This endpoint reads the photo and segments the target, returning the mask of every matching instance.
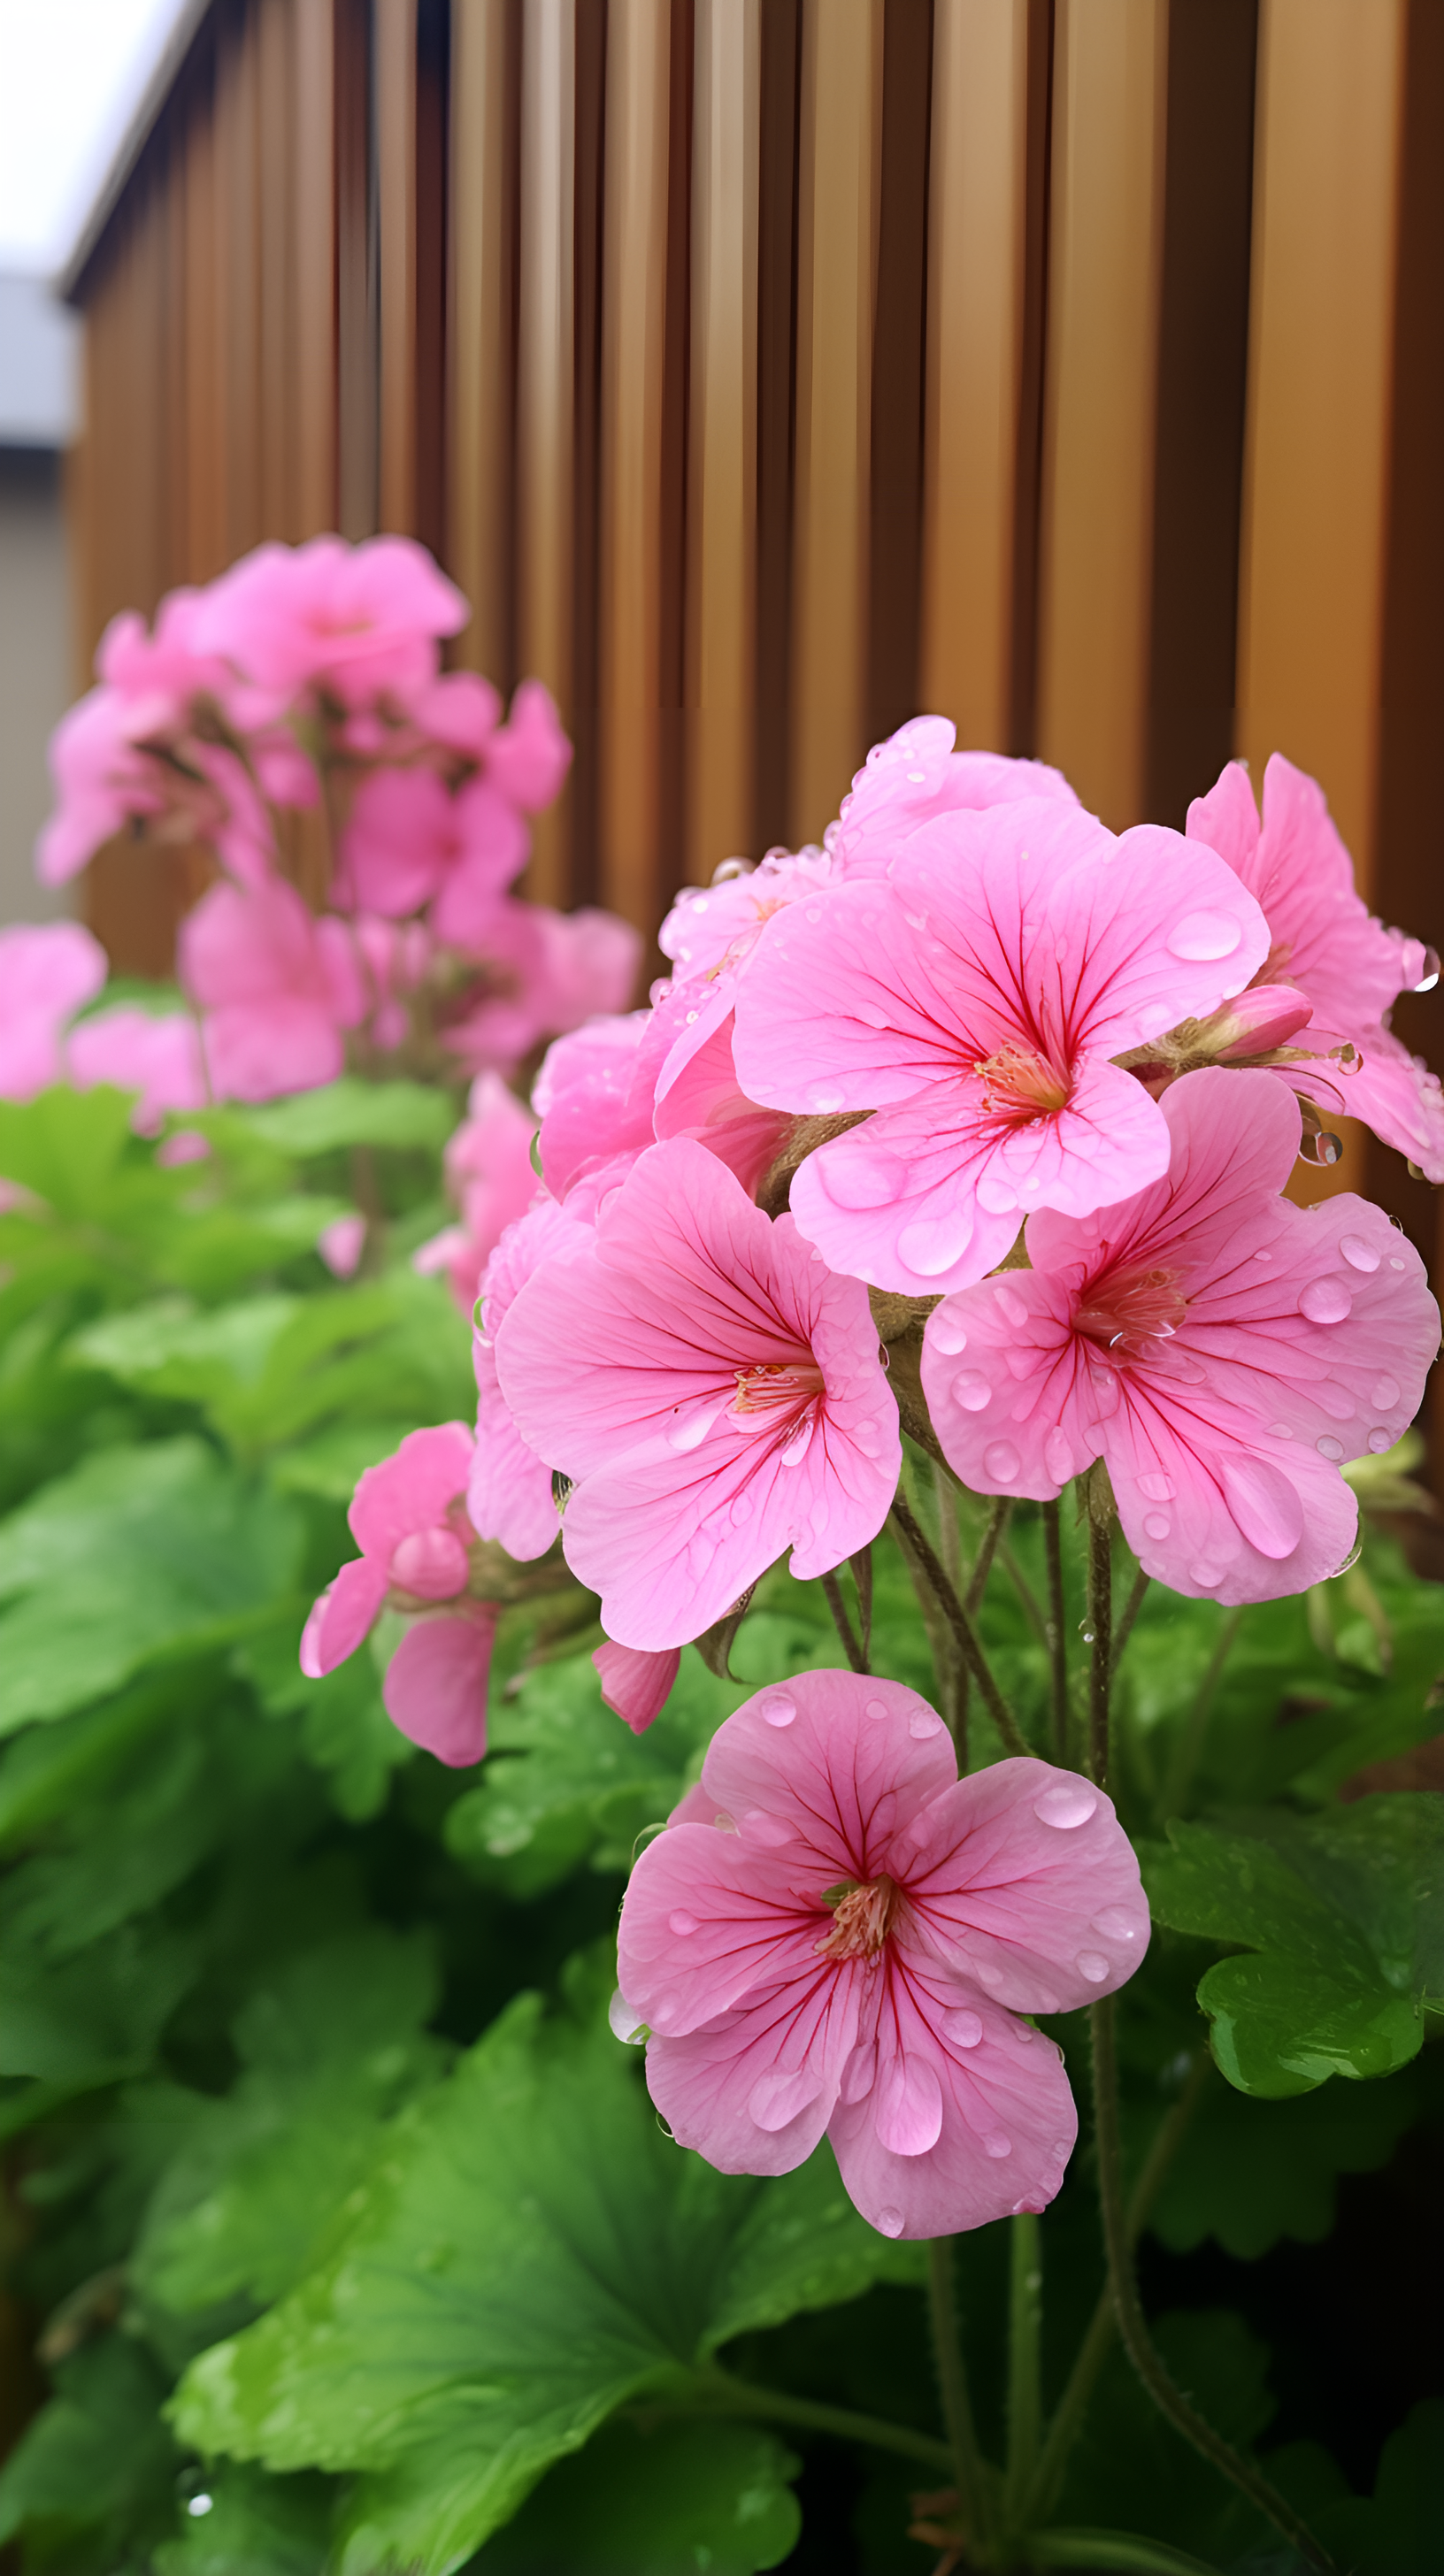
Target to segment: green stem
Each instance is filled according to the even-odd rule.
[[[1242,1614],[1241,1608],[1232,1610],[1224,1620],[1213,1653],[1181,1733],[1164,1784],[1156,1813],[1157,1823],[1181,1811],[1205,1742],[1210,1715],[1222,1673],[1236,1636]]]
[[[1207,2422],[1175,2384],[1150,2337],[1138,2293],[1124,2203],[1113,1998],[1107,1996],[1090,2007],[1094,2072],[1094,2108],[1099,2192],[1110,2287],[1125,2348],[1147,2392],[1163,2416],[1262,2513],[1321,2576],[1334,2576],[1333,2563],[1286,2499]]]
[[[857,1593],[861,1633],[861,1642],[866,1670],[870,1658],[874,1592],[872,1550],[870,1542],[849,1559]]]
[[[964,1607],[970,1616],[974,1616],[980,1605],[997,1548],[1004,1534],[1012,1506],[1009,1497],[1001,1496],[996,1499],[981,1541],[964,1598]]]
[[[946,1471],[935,1463],[933,1470],[934,1493],[939,1523],[939,1552],[950,1582],[961,1595],[962,1587],[961,1537],[957,1515],[956,1489]]]
[[[1049,1642],[1052,1687],[1051,1701],[1053,1757],[1060,1764],[1066,1761],[1068,1729],[1068,1682],[1066,1636],[1066,1604],[1063,1579],[1060,1502],[1055,1499],[1042,1505],[1049,1589]]]
[[[867,1654],[856,1636],[848,1616],[839,1582],[835,1570],[822,1574],[821,1580],[831,1613],[850,1666],[854,1673],[865,1674],[869,1668]]]
[[[929,2310],[934,2357],[950,2459],[959,2495],[959,2519],[978,2555],[986,2561],[992,2521],[988,2470],[977,2441],[962,2349],[956,2294],[954,2239],[946,2237],[928,2241]]]
[[[956,2466],[950,2446],[903,2424],[746,2382],[719,2371],[700,2381],[700,2390],[709,2409],[735,2415],[793,2425],[911,2457],[938,2471],[951,2474]]]
[[[899,1550],[905,1564],[926,1632],[934,1671],[937,1701],[953,1736],[960,1774],[966,1773],[968,1766],[968,1709],[966,1692],[961,1689],[950,1697],[950,1679],[957,1661],[954,1639],[942,1615],[939,1602],[907,1540],[895,1518]]]
[[[1010,2531],[1022,2528],[1026,2500],[1036,2471],[1041,2422],[1041,2243],[1038,2217],[1025,2211],[1012,2217],[1010,2225],[1010,2299],[1005,2520]]]
[[[1089,1517],[1088,1626],[1090,1637],[1089,1774],[1101,1789],[1107,1786],[1109,1759],[1109,1724],[1112,1663],[1112,1605],[1111,1520],[1099,1517]]]
[[[1098,2374],[1117,2333],[1117,2318],[1110,2287],[1104,2286],[1048,2431],[1032,2485],[1019,2516],[1020,2523],[1037,2522],[1053,2510],[1071,2448],[1082,2425]],[[1128,2242],[1131,2249],[1142,2232],[1213,2070],[1208,2053],[1199,2051],[1179,2096],[1160,2123],[1129,2200],[1127,2215]]]
[[[1008,1540],[1001,1537],[998,1549],[999,1556],[1016,1590],[1028,1621],[1045,1648],[1049,1645],[1048,1621]]]
[[[1135,1624],[1150,1582],[1150,1578],[1140,1567],[1136,1572],[1122,1617],[1115,1629],[1112,1660],[1112,1677],[1116,1675],[1123,1654]]]
[[[1030,1751],[994,1679],[975,1630],[908,1501],[900,1488],[893,1502],[893,1516],[902,1537],[923,1574],[958,1645],[963,1658],[1009,1754],[1027,1756]]]
[[[1030,2566],[1081,2568],[1103,2571],[1103,2576],[1217,2576],[1214,2566],[1162,2543],[1131,2534],[1080,2528],[1029,2533],[1023,2545]]]

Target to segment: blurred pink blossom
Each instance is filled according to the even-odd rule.
[[[40,925],[16,925],[0,931],[0,1098],[26,1101],[51,1084],[66,1079],[63,1037],[68,1022],[104,985],[108,969],[105,953],[91,934],[77,923],[62,922]]]
[[[344,1067],[343,1031],[357,1025],[366,1011],[366,993],[347,925],[329,916],[316,920],[291,886],[278,877],[247,892],[219,883],[206,894],[180,927],[178,960],[181,982],[203,1014],[203,1044],[212,1089],[216,1098],[258,1102],[335,1079]]]
[[[356,1273],[365,1244],[367,1220],[357,1212],[351,1212],[334,1220],[323,1229],[317,1239],[317,1251],[326,1266],[337,1278],[350,1278]]]
[[[435,675],[437,641],[466,623],[467,604],[421,546],[402,536],[378,536],[353,546],[336,536],[322,535],[294,548],[269,542],[242,559],[210,586],[194,632],[198,648],[218,656],[281,707],[320,689],[353,709],[385,691],[399,697],[426,684]]]
[[[530,1156],[536,1121],[495,1073],[480,1075],[470,1091],[467,1117],[449,1140],[445,1152],[445,1177],[461,1212],[461,1223],[430,1239],[413,1257],[413,1267],[426,1274],[445,1269],[453,1298],[461,1312],[470,1318],[478,1295],[482,1273],[502,1233],[529,1208],[540,1187]]]
[[[473,1361],[478,1393],[475,1446],[467,1495],[468,1514],[480,1537],[497,1541],[519,1562],[543,1556],[558,1537],[559,1521],[551,1468],[521,1434],[499,1382],[495,1341],[517,1295],[543,1263],[576,1256],[592,1241],[589,1224],[545,1198],[505,1231],[491,1256],[481,1282],[478,1323],[473,1338]]]
[[[446,1042],[469,1070],[511,1071],[540,1039],[573,1030],[594,1014],[616,1012],[630,1000],[640,960],[641,941],[630,925],[603,911],[587,909],[566,916],[541,906],[504,899],[489,916],[474,953],[486,970],[489,990],[445,1031]]]
[[[138,1133],[155,1135],[169,1112],[202,1108],[208,1099],[200,1040],[194,1019],[182,1010],[159,1014],[131,1005],[120,1005],[84,1020],[72,1031],[66,1051],[70,1079],[82,1090],[103,1082],[141,1093],[131,1120]]]
[[[482,932],[497,901],[525,862],[529,839],[526,824],[485,778],[477,778],[453,794],[430,768],[378,768],[361,782],[341,841],[336,901],[392,918],[409,914],[441,897],[433,926],[442,938],[453,940],[452,917]]]

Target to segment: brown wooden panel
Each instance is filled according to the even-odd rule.
[[[519,672],[544,679],[568,719],[573,707],[573,603],[574,167],[576,18],[574,0],[523,0],[521,108],[521,250],[518,349],[517,661]],[[565,900],[573,790],[537,824],[527,885],[542,900]]]
[[[374,113],[379,257],[380,372],[379,525],[384,530],[409,534],[415,526],[417,495],[416,403],[417,349],[417,192],[416,147],[417,0],[374,0]]]
[[[452,214],[448,567],[472,604],[472,619],[452,649],[458,663],[484,673],[505,690],[514,680],[515,347],[517,212],[516,120],[519,111],[520,21],[517,0],[453,0],[451,75],[451,200]]]
[[[338,287],[337,48],[342,31],[336,0],[294,0],[294,97],[288,137],[295,230],[294,304],[296,465],[292,494],[294,534],[301,539],[336,526],[338,509]]]

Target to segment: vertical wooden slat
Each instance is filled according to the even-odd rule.
[[[1029,190],[1029,0],[935,0],[929,258],[929,352],[921,701],[956,722],[961,743],[1015,751],[1013,692],[1017,478],[1022,443]]]
[[[864,739],[877,742],[919,711],[919,639],[923,577],[927,266],[932,0],[889,0],[884,10],[877,182],[878,197],[870,370],[869,493],[865,635]]]
[[[416,249],[416,82],[417,0],[374,0],[374,108],[379,238],[380,391],[379,524],[383,530],[409,534],[415,526],[417,497],[416,391],[417,357]]]
[[[182,326],[185,397],[180,427],[186,454],[186,512],[181,559],[172,578],[208,581],[225,567],[225,538],[222,503],[219,362],[220,327],[215,295],[217,217],[214,51],[209,47],[192,69],[192,107],[183,144]]]
[[[572,400],[573,396],[575,27],[574,0],[523,0],[520,298],[518,348],[517,662],[520,673],[543,679],[568,720],[572,700]],[[565,897],[571,799],[563,798],[536,825],[527,889],[541,900],[557,901]]]
[[[750,847],[763,850],[786,842],[790,828],[790,738],[793,560],[792,537],[796,376],[794,342],[797,306],[797,244],[801,62],[801,0],[768,0],[761,18],[758,215],[756,532],[753,554],[756,589],[754,754],[755,814]]]
[[[706,884],[721,859],[751,851],[754,814],[755,551],[757,438],[757,293],[760,73],[760,0],[698,0],[694,84],[690,542],[688,564],[688,725],[686,857],[690,881]]]
[[[454,648],[457,661],[508,688],[513,678],[513,579],[515,155],[509,125],[514,106],[511,59],[514,10],[511,0],[454,0],[452,22],[452,228],[448,567],[472,604],[472,618]]]
[[[881,0],[805,0],[802,80],[793,673],[792,833],[796,843],[821,836],[866,748],[864,712],[873,301],[876,246],[883,18]]]
[[[337,238],[336,49],[338,32],[335,0],[294,0],[294,105],[291,138],[296,247],[294,298],[296,345],[295,401],[297,466],[293,489],[294,533],[301,538],[332,528],[337,520]]]
[[[1146,796],[1151,551],[1167,14],[1160,0],[1058,0],[1055,37],[1048,357],[1040,593],[1038,750],[1068,774],[1083,801],[1116,830],[1143,818]]]
[[[254,19],[246,12],[223,27],[218,52],[216,107],[217,207],[215,293],[218,308],[219,432],[221,447],[223,545],[226,559],[231,561],[256,543],[263,526],[260,487],[260,99]]]

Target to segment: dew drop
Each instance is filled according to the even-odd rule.
[[[1406,1262],[1399,1256],[1390,1256],[1389,1263],[1390,1269],[1396,1272],[1402,1272],[1406,1267]]]
[[[1333,1570],[1334,1579],[1347,1573],[1357,1564],[1361,1556],[1363,1543],[1362,1538],[1358,1538],[1346,1557]]]
[[[1291,1426],[1281,1422],[1275,1422],[1268,1426],[1269,1436],[1283,1441],[1292,1440],[1293,1434]]]
[[[1324,1457],[1334,1462],[1342,1461],[1345,1454],[1344,1445],[1331,1435],[1322,1435],[1315,1442],[1316,1451]]]
[[[1440,961],[1438,953],[1434,947],[1428,945],[1424,952],[1422,977],[1412,989],[1420,994],[1433,990],[1439,981]]]
[[[1375,1384],[1371,1392],[1370,1402],[1374,1409],[1387,1412],[1400,1402],[1400,1390],[1397,1383],[1389,1375],[1383,1375]]]
[[[998,2130],[986,2134],[981,2141],[985,2154],[992,2159],[1000,2160],[1010,2155],[1012,2151],[1012,2141],[1005,2132]]]
[[[1319,1324],[1331,1324],[1344,1320],[1351,1311],[1352,1297],[1349,1287],[1343,1279],[1333,1275],[1327,1275],[1307,1282],[1298,1299],[1299,1311],[1309,1320]]]
[[[950,1392],[952,1400],[964,1411],[974,1413],[987,1408],[992,1392],[990,1381],[984,1374],[976,1370],[966,1370],[955,1375],[951,1382]]]
[[[1047,1435],[1044,1445],[1044,1463],[1050,1477],[1060,1485],[1066,1483],[1074,1473],[1071,1445],[1060,1428],[1055,1427]]]
[[[1273,1256],[1268,1250],[1258,1250],[1253,1255],[1254,1261],[1267,1264],[1271,1262]]]
[[[1373,1273],[1380,1267],[1380,1255],[1377,1249],[1364,1238],[1357,1235],[1348,1235],[1340,1239],[1339,1249],[1342,1256],[1354,1269],[1362,1273]]]
[[[915,770],[905,773],[908,783],[922,784],[926,783],[926,772],[919,770]]]
[[[1231,916],[1219,911],[1201,910],[1185,916],[1167,935],[1165,943],[1171,955],[1184,961],[1211,962],[1231,956],[1239,946],[1242,935],[1240,924]]]
[[[904,2223],[903,2213],[892,2207],[885,2207],[879,2210],[875,2223],[878,2231],[890,2239],[900,2238]]]
[[[1157,1471],[1150,1471],[1138,1476],[1139,1491],[1149,1500],[1162,1503],[1174,1499],[1176,1488],[1169,1476]]]
[[[1139,1917],[1120,1905],[1104,1909],[1093,1921],[1093,1928],[1106,1938],[1131,1942],[1139,1937],[1142,1926]]]
[[[699,1446],[712,1425],[713,1415],[707,1409],[687,1414],[677,1413],[666,1434],[668,1446],[674,1451],[685,1453]]]
[[[886,1720],[890,1713],[886,1704],[879,1699],[874,1698],[866,1701],[864,1713],[870,1720]]]
[[[779,1689],[763,1692],[757,1702],[758,1711],[766,1723],[778,1729],[792,1725],[797,1715],[797,1704],[794,1698],[785,1691]]]
[[[805,917],[808,922],[815,924],[822,919],[822,908],[816,904],[805,907]]]
[[[944,1306],[935,1311],[928,1324],[928,1338],[937,1352],[945,1356],[955,1356],[967,1348],[967,1332],[960,1319]]]
[[[1110,1973],[1111,1962],[1101,1952],[1085,1951],[1078,1954],[1076,1964],[1079,1973],[1088,1983],[1099,1984],[1103,1983]]]
[[[966,2008],[950,2008],[941,2015],[941,2027],[945,2035],[962,2048],[972,2048],[980,2042],[983,2036],[983,2023],[978,2013]]]
[[[1394,1434],[1383,1426],[1372,1429],[1368,1435],[1367,1446],[1370,1452],[1376,1455],[1381,1455],[1394,1446]]]
[[[838,1112],[843,1108],[843,1095],[835,1086],[824,1083],[813,1083],[807,1094],[809,1108],[815,1113],[826,1114]]]
[[[1085,1621],[1079,1622],[1079,1633],[1084,1643],[1091,1647],[1095,1642],[1095,1630]]]
[[[1025,1325],[1029,1319],[1029,1311],[1026,1302],[1016,1289],[1005,1281],[995,1283],[995,1302],[1005,1321],[1016,1328]]]
[[[983,1462],[986,1473],[1004,1486],[1014,1481],[1019,1473],[1021,1461],[1018,1453],[1011,1443],[1001,1441],[988,1444],[984,1452]]]
[[[909,1721],[909,1735],[917,1741],[928,1741],[943,1731],[943,1720],[930,1709],[920,1708],[913,1713]]]
[[[745,1837],[765,1848],[779,1848],[795,1839],[795,1827],[782,1819],[757,1810],[745,1812],[741,1821]]]
[[[1224,1578],[1224,1569],[1211,1567],[1203,1563],[1196,1563],[1189,1568],[1190,1579],[1203,1590],[1212,1590],[1220,1586]]]
[[[1145,1532],[1151,1539],[1162,1541],[1169,1536],[1172,1524],[1169,1515],[1159,1512],[1146,1514],[1143,1524]]]
[[[966,1237],[955,1218],[920,1215],[913,1218],[900,1232],[897,1242],[898,1255],[907,1267],[923,1280],[937,1278],[953,1267],[966,1242]]]
[[[1068,1831],[1082,1826],[1093,1816],[1098,1804],[1098,1793],[1087,1783],[1077,1778],[1061,1781],[1043,1792],[1034,1803],[1034,1812],[1039,1820],[1059,1830]]]
[[[670,1913],[668,1920],[670,1932],[679,1937],[686,1937],[695,1933],[698,1928],[698,1920],[688,1912],[679,1909]]]
[[[1343,1145],[1340,1136],[1326,1131],[1320,1131],[1316,1134],[1307,1134],[1302,1138],[1299,1149],[1299,1158],[1316,1166],[1328,1168],[1338,1163],[1342,1157]]]

